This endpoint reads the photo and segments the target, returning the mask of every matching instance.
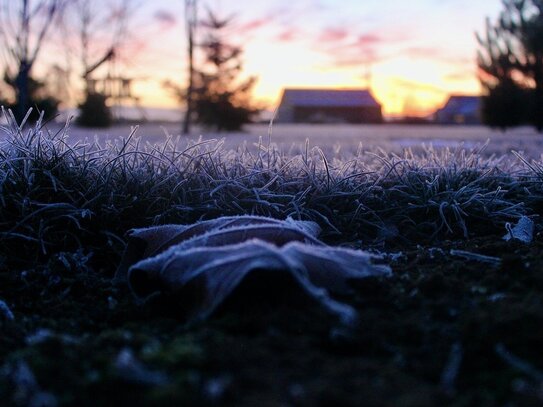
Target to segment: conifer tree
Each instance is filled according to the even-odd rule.
[[[539,131],[543,131],[543,0],[503,0],[504,8],[495,24],[487,20],[485,35],[477,35],[481,49],[478,55],[479,76],[486,93],[483,104],[483,114],[485,123],[503,128],[525,123],[533,124]]]
[[[218,18],[212,11],[208,10],[206,19],[201,22],[201,30],[203,37],[200,47],[204,59],[199,69],[195,70],[193,103],[198,123],[214,128],[219,131],[226,130],[239,130],[243,124],[248,123],[257,112],[250,102],[250,94],[257,78],[251,77],[244,80],[238,79],[243,68],[241,59],[242,51],[241,47],[229,43],[226,37],[232,22],[231,18]]]

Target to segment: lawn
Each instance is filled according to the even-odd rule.
[[[145,143],[138,132],[109,143],[70,141],[69,129],[48,132],[40,125],[19,127],[8,117],[0,150],[0,399],[11,405],[152,405],[319,406],[338,405],[466,406],[523,405],[543,403],[543,333],[543,264],[540,215],[543,209],[543,163],[526,154],[486,155],[484,143],[468,149],[427,147],[393,153],[370,147],[333,155],[308,143],[290,152],[256,138],[256,147],[229,149],[217,140],[188,141],[183,147],[173,138],[159,144]],[[358,311],[359,321],[347,331],[338,331],[328,317],[311,308],[293,307],[246,293],[203,322],[186,324],[178,303],[158,297],[142,304],[125,285],[112,281],[131,229],[167,224],[185,224],[239,214],[316,222],[323,231],[319,238],[327,244],[376,253],[392,270],[391,276],[357,281],[349,298],[340,298]],[[504,240],[518,221],[527,217],[535,223],[533,241]]]

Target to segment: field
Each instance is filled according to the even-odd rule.
[[[390,152],[400,152],[407,147],[421,152],[421,143],[431,143],[437,148],[447,147],[454,148],[461,146],[470,149],[491,140],[484,154],[509,154],[512,150],[523,151],[531,157],[536,158],[543,152],[543,138],[531,128],[523,127],[510,130],[505,132],[481,126],[398,125],[391,124],[383,125],[296,125],[274,124],[271,129],[271,141],[287,154],[300,153],[305,147],[305,140],[309,139],[310,147],[318,146],[329,155],[351,155],[361,148],[365,150],[371,150],[378,147]],[[194,140],[201,136],[203,140],[224,139],[224,148],[229,149],[236,149],[244,145],[251,149],[258,143],[261,136],[266,145],[270,131],[270,126],[263,124],[254,124],[245,127],[244,132],[234,133],[215,133],[201,129],[193,129],[190,136],[181,138],[181,146],[187,139]],[[73,127],[69,134],[71,142],[87,140],[92,141],[96,138],[101,141],[127,137],[130,132],[130,124],[125,124],[106,129],[85,129]],[[167,134],[175,139],[180,135],[181,124],[165,122],[161,124],[153,123],[140,123],[137,135],[141,136],[142,141],[152,143],[164,143]],[[58,131],[63,124],[50,124],[51,131]]]
[[[203,136],[177,140],[175,125],[165,126],[173,138],[165,138],[155,124],[142,125],[134,135],[125,127],[110,129],[107,134],[50,126],[50,133],[39,126],[22,130],[8,120],[0,140],[0,399],[7,405],[78,405],[379,406],[499,406],[539,405],[543,403],[543,332],[543,243],[542,239],[543,187],[542,138],[527,128],[501,134],[481,127],[323,126],[274,126],[270,143],[267,126],[253,125],[244,134]],[[321,240],[330,245],[372,252],[393,270],[390,277],[374,277],[353,283],[352,294],[340,299],[358,311],[358,322],[343,330],[317,309],[283,304],[271,285],[266,296],[254,296],[255,286],[244,286],[237,298],[206,321],[186,325],[179,299],[158,297],[146,302],[137,301],[127,286],[112,281],[127,243],[128,229],[172,223],[189,224],[204,219],[246,214],[313,221],[322,228]],[[514,224],[528,218],[534,223],[533,237],[525,242],[515,238]]]

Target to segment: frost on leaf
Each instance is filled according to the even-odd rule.
[[[534,227],[534,222],[530,218],[526,216],[522,216],[514,227],[513,227],[507,222],[506,227],[508,234],[504,235],[502,239],[507,241],[512,240],[518,240],[524,243],[531,243],[533,239]]]
[[[314,223],[288,219],[284,221],[252,216],[225,217],[192,225],[171,225],[133,230],[129,234],[129,244],[116,275],[117,281],[127,281],[134,295],[143,301],[159,293],[173,293],[181,298],[190,299],[191,304],[185,304],[189,320],[200,320],[208,317],[224,303],[250,275],[252,279],[267,281],[264,285],[257,285],[259,290],[273,290],[279,297],[288,292],[295,292],[297,297],[304,298],[348,323],[355,321],[356,313],[352,307],[335,299],[334,296],[344,296],[350,293],[349,282],[371,276],[385,276],[391,272],[387,266],[373,264],[374,256],[362,251],[328,246],[316,239],[321,229]],[[256,292],[253,298],[260,297]]]

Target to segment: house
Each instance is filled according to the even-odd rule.
[[[435,121],[440,124],[481,124],[481,97],[477,96],[466,96],[454,95],[449,98],[444,107],[436,111],[434,115]]]
[[[284,89],[275,121],[279,123],[379,123],[383,121],[381,106],[367,89],[347,89],[343,90],[327,89]]]

